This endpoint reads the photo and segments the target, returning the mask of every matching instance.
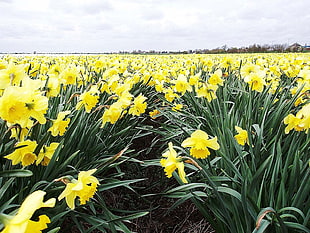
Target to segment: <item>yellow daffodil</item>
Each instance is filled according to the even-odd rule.
[[[176,92],[178,92],[182,94],[180,95],[184,95],[185,92],[188,91],[190,92],[192,89],[191,85],[189,84],[186,76],[181,74],[176,78],[178,79],[171,81],[172,84],[173,82],[175,86],[174,87]]]
[[[249,76],[260,71],[260,66],[250,63],[247,63],[241,67],[240,74],[242,78],[248,77]]]
[[[174,111],[178,111],[182,109],[183,107],[183,105],[181,104],[177,104],[173,106],[172,109]]]
[[[189,84],[193,86],[199,85],[198,84],[200,79],[201,73],[200,71],[197,75],[196,73],[195,75],[190,77],[189,80]]]
[[[29,89],[25,87],[10,86],[5,89],[3,95],[0,99],[0,117],[5,120],[12,124],[19,124],[22,128],[26,128],[29,124],[30,118],[33,118],[39,121],[40,124],[45,124],[46,120],[44,116],[48,108],[48,101],[47,97],[43,96],[39,91]]]
[[[299,125],[301,121],[301,119],[297,117],[292,114],[290,114],[284,118],[284,124],[286,124],[287,125],[285,129],[285,134],[287,134],[291,131],[289,130],[295,129],[295,131],[302,131],[302,129]]]
[[[143,113],[144,113],[147,107],[147,103],[145,101],[147,98],[141,94],[139,96],[134,99],[134,103],[133,104],[130,108],[128,113],[134,115],[139,116]]]
[[[44,166],[47,166],[49,163],[55,151],[59,145],[59,143],[54,142],[49,145],[51,146],[46,146],[44,145],[41,150],[36,161],[36,165],[39,165],[40,163]]]
[[[90,92],[88,91],[83,93],[82,93],[79,98],[81,100],[77,103],[76,108],[78,110],[82,108],[83,105],[85,107],[85,111],[89,114],[93,107],[95,107],[98,102],[99,96],[94,95]]]
[[[27,108],[27,112],[26,113],[28,118],[32,117],[33,118],[39,121],[40,124],[44,124],[46,123],[46,119],[44,116],[44,115],[47,111],[48,107],[48,98],[44,96],[43,97],[39,91],[35,91],[26,95],[24,100]]]
[[[310,103],[309,103],[305,105],[298,111],[299,112],[295,115],[301,119],[300,126],[301,127],[302,127],[305,132],[308,133],[308,132],[310,128]]]
[[[199,159],[199,158],[203,159],[208,157],[210,154],[210,152],[208,148],[210,148],[214,150],[219,150],[220,146],[217,141],[217,137],[211,138],[213,139],[209,139],[209,135],[205,132],[201,130],[196,130],[196,131],[192,133],[190,137],[184,140],[181,145],[183,147],[190,147],[190,154],[194,157]]]
[[[123,92],[122,93],[120,97],[119,96],[118,102],[121,103],[121,108],[125,109],[126,108],[129,106],[130,106],[133,96],[130,92],[129,94],[129,91],[125,91]]]
[[[238,134],[234,136],[234,137],[239,144],[243,146],[245,145],[245,143],[249,144],[248,133],[247,131],[242,129],[241,127],[235,126],[235,130],[239,133]]]
[[[60,89],[60,79],[54,74],[50,74],[49,77],[47,84],[47,97],[55,97],[59,95]]]
[[[286,124],[285,133],[288,134],[290,130],[294,129],[296,131],[305,131],[307,134],[310,128],[310,103],[305,105],[297,112],[296,116],[295,116],[292,114],[290,114],[284,118],[284,124]]]
[[[257,72],[249,75],[244,78],[244,81],[248,83],[252,90],[259,91],[257,92],[262,92],[266,83],[264,78],[265,74],[264,72]]]
[[[51,223],[49,217],[45,215],[40,215],[38,221],[30,220],[36,210],[45,207],[55,207],[56,198],[52,198],[43,203],[44,194],[47,194],[43,191],[39,190],[30,194],[23,202],[16,215],[14,216],[7,215],[1,214],[0,217],[4,224],[4,228],[0,233],[40,233],[47,228],[47,223]]]
[[[79,76],[79,71],[76,66],[68,66],[65,70],[64,69],[60,75],[63,84],[64,83],[66,85],[72,84],[76,84],[78,76]]]
[[[37,143],[35,141],[25,140],[27,141],[19,142],[16,145],[17,149],[12,153],[4,157],[11,160],[12,160],[12,165],[15,165],[21,162],[23,166],[27,166],[33,163],[37,158],[37,157],[34,153],[35,148],[37,147]]]
[[[172,102],[175,98],[179,98],[180,96],[174,92],[173,91],[171,88],[166,88],[164,91],[165,95],[165,99],[170,102]]]
[[[24,128],[27,121],[28,123],[28,119],[29,118],[25,117],[27,112],[27,107],[24,101],[23,96],[21,92],[21,88],[19,87],[13,87],[13,86],[5,89],[4,93],[0,99],[0,117],[10,123],[13,124],[19,123]]]
[[[160,161],[161,164],[164,169],[165,173],[168,178],[172,178],[172,174],[177,168],[179,176],[183,183],[188,183],[184,169],[184,164],[181,157],[177,156],[177,152],[173,149],[173,145],[172,142],[169,142],[168,145],[169,148],[162,156],[167,158],[162,158]]]
[[[59,180],[63,181],[66,185],[66,189],[62,192],[58,198],[58,200],[62,200],[64,197],[66,200],[66,202],[69,207],[69,208],[74,209],[75,207],[75,200],[78,196],[79,198],[81,206],[82,205],[86,204],[87,201],[91,198],[92,198],[96,191],[99,183],[98,179],[95,177],[91,175],[96,172],[96,168],[88,171],[81,171],[78,176],[78,180],[77,180],[73,178],[69,179],[64,177],[57,180],[58,181]]]
[[[224,79],[223,81],[222,76],[222,71],[223,70],[219,69],[217,70],[212,74],[208,80],[208,83],[212,85],[218,85],[223,86]]]
[[[113,124],[120,118],[121,118],[123,111],[122,104],[123,106],[122,102],[117,101],[108,107],[104,112],[102,118],[102,126],[100,127],[104,127],[104,125],[108,122],[112,124]]]
[[[211,102],[212,100],[217,98],[216,93],[218,86],[217,85],[213,85],[208,83],[203,83],[203,85],[196,90],[197,94],[197,97],[203,97],[207,98],[208,102]]]
[[[58,136],[56,135],[63,136],[70,122],[70,120],[68,117],[65,121],[64,119],[66,116],[66,115],[70,114],[70,111],[66,111],[62,112],[59,112],[56,120],[52,120],[53,124],[52,127],[51,127],[47,130],[50,131],[53,136]]]
[[[152,119],[156,119],[157,117],[160,113],[161,112],[157,109],[154,110],[150,112],[149,113],[149,114]]]
[[[17,65],[12,62],[4,69],[1,69],[0,72],[0,89],[4,89],[8,87],[9,86],[20,86],[22,80],[27,76],[24,69],[24,65],[20,64]]]

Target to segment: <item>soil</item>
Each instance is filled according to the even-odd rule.
[[[168,198],[160,194],[174,187],[179,186],[173,178],[169,179],[165,176],[162,167],[158,166],[150,166],[143,169],[138,169],[141,173],[141,178],[147,178],[146,180],[138,183],[139,187],[136,187],[141,197],[137,201],[133,196],[134,205],[138,208],[136,209],[148,210],[149,214],[134,220],[130,226],[131,230],[138,233],[213,233],[215,232],[210,225],[201,214],[193,203],[189,200],[185,202],[173,209],[170,209],[177,200],[177,199]],[[142,161],[161,158],[161,150],[155,146],[151,147],[154,140],[158,136],[151,134],[134,140],[132,148],[139,152],[137,159]],[[147,196],[147,194],[159,194],[152,196]],[[144,150],[148,147],[148,151]]]
[[[131,185],[135,192],[129,190],[123,187],[111,189],[103,192],[102,195],[105,199],[107,206],[110,208],[134,211],[147,211],[150,213],[133,220],[127,226],[132,232],[143,233],[215,233],[211,226],[201,214],[192,202],[189,200],[172,209],[173,206],[177,199],[168,198],[162,194],[166,191],[179,185],[173,178],[169,179],[165,176],[162,167],[158,166],[152,166],[142,167],[135,163],[127,163],[122,165],[121,170],[126,173],[125,179],[133,179],[144,178],[145,180]],[[161,151],[153,145],[153,148],[151,148],[153,142],[157,135],[149,134],[134,141],[130,149],[134,149],[137,153],[136,159],[143,161],[157,159],[161,157]],[[65,220],[64,225],[72,224],[69,220]],[[71,233],[75,233],[80,231],[72,229]],[[136,171],[133,175],[132,171]],[[92,233],[97,233],[97,230]]]

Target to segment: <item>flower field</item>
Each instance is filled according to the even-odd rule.
[[[135,185],[148,178],[135,176],[140,170],[161,167],[161,174],[155,174],[175,181],[175,185],[158,193],[148,193],[147,196],[158,195],[176,199],[173,208],[187,201],[194,203],[201,214],[212,226],[216,233],[265,232],[310,232],[310,54],[287,53],[283,54],[159,55],[109,55],[27,56],[15,57],[7,54],[0,58],[0,231],[4,233],[37,232],[71,232],[70,224],[64,224],[65,219],[69,220],[79,232],[132,232],[130,221],[148,215],[150,210],[123,210],[112,208],[105,198],[105,194],[121,187],[135,192]],[[143,148],[143,152],[157,150],[156,159],[139,160],[140,151],[135,144],[138,140],[144,140],[146,135],[152,135],[150,148]],[[128,164],[134,164],[135,170],[128,169]]]

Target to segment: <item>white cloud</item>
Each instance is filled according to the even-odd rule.
[[[31,52],[35,50],[45,52],[100,52],[141,49],[146,50],[182,50],[200,48],[213,48],[225,45],[230,46],[245,46],[255,43],[261,44],[270,43],[309,43],[310,28],[306,26],[310,19],[308,0],[262,0],[258,1],[250,0],[197,0],[193,1],[181,0],[133,0],[129,1],[123,0],[30,0],[26,1],[18,0],[0,0],[0,52]]]

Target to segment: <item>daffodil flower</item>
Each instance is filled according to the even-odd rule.
[[[15,165],[21,162],[23,166],[27,166],[33,163],[37,158],[37,157],[34,153],[34,151],[37,146],[37,145],[36,141],[35,141],[25,140],[27,141],[19,142],[16,145],[16,147],[18,147],[14,152],[4,157],[11,160],[12,160],[12,165]]]
[[[41,95],[39,91],[29,89],[25,87],[14,86],[10,86],[5,89],[3,94],[0,99],[0,118],[1,118],[12,124],[19,124],[22,128],[26,128],[29,124],[31,120],[30,119],[31,117],[39,121],[40,124],[45,124],[46,120],[44,116],[48,108],[48,101],[47,97]]]
[[[241,127],[235,126],[235,130],[239,133],[238,134],[234,136],[234,137],[239,144],[243,146],[245,145],[245,143],[249,144],[248,133],[247,131],[242,129]]]
[[[63,119],[67,116],[66,115],[70,114],[70,111],[66,111],[62,112],[59,112],[56,120],[53,120],[53,124],[52,127],[51,127],[47,130],[50,131],[53,136],[55,136],[60,135],[60,136],[64,135],[65,132],[70,122],[70,120],[69,118],[65,120]]]
[[[208,148],[210,148],[214,150],[219,150],[220,146],[217,141],[217,137],[211,138],[213,139],[209,139],[209,135],[205,132],[201,130],[196,130],[196,131],[192,133],[190,137],[184,140],[181,145],[183,147],[190,147],[190,154],[194,157],[199,159],[199,158],[203,159],[208,157],[210,154],[210,152]]]
[[[254,73],[252,73],[244,78],[244,81],[248,83],[252,90],[254,90],[258,92],[262,92],[266,84],[265,79],[265,73],[261,71]]]
[[[53,142],[48,146],[46,146],[44,145],[41,150],[36,161],[36,165],[40,164],[41,162],[41,165],[46,166],[48,165],[55,151],[59,145],[60,143]]]
[[[65,183],[66,187],[64,191],[62,192],[58,198],[58,200],[62,200],[64,197],[66,200],[66,202],[70,209],[74,209],[75,207],[75,200],[78,196],[79,198],[81,206],[82,205],[86,204],[86,203],[95,193],[97,189],[99,182],[97,178],[91,175],[97,170],[95,169],[91,169],[93,170],[85,171],[81,171],[78,176],[78,180],[75,179],[70,177],[63,177],[59,179],[55,180],[57,181],[61,181]]]
[[[15,216],[0,214],[0,219],[4,224],[4,228],[0,233],[41,233],[43,229],[47,229],[47,223],[51,223],[49,217],[45,215],[40,215],[38,221],[29,220],[33,215],[35,211],[43,207],[55,207],[56,198],[52,198],[43,203],[44,194],[47,194],[43,191],[39,190],[30,194],[24,201]]]
[[[147,105],[147,103],[145,101],[147,98],[141,94],[139,96],[134,99],[134,103],[132,107],[131,105],[131,108],[130,108],[128,113],[134,115],[139,116],[143,113],[145,112]]]
[[[164,169],[164,170],[167,177],[170,178],[172,177],[172,174],[177,168],[179,176],[183,183],[188,183],[188,181],[186,179],[186,175],[184,169],[184,165],[182,157],[177,156],[177,152],[173,149],[173,145],[172,142],[169,142],[168,144],[169,150],[166,151],[162,156],[167,158],[164,158],[159,161]]]
[[[85,107],[85,111],[89,114],[93,107],[95,107],[98,102],[99,96],[95,94],[99,94],[99,92],[96,86],[92,86],[92,88],[88,91],[81,94],[79,98],[81,100],[77,103],[76,108],[77,110],[81,109],[83,105]]]
[[[223,86],[224,79],[223,81],[222,76],[222,71],[223,70],[219,69],[217,70],[212,74],[208,80],[208,83],[212,85],[218,85]]]
[[[104,125],[108,122],[112,124],[113,124],[119,119],[122,117],[123,109],[122,107],[123,103],[119,101],[116,101],[105,110],[102,117],[102,126],[100,127],[104,127]]]

